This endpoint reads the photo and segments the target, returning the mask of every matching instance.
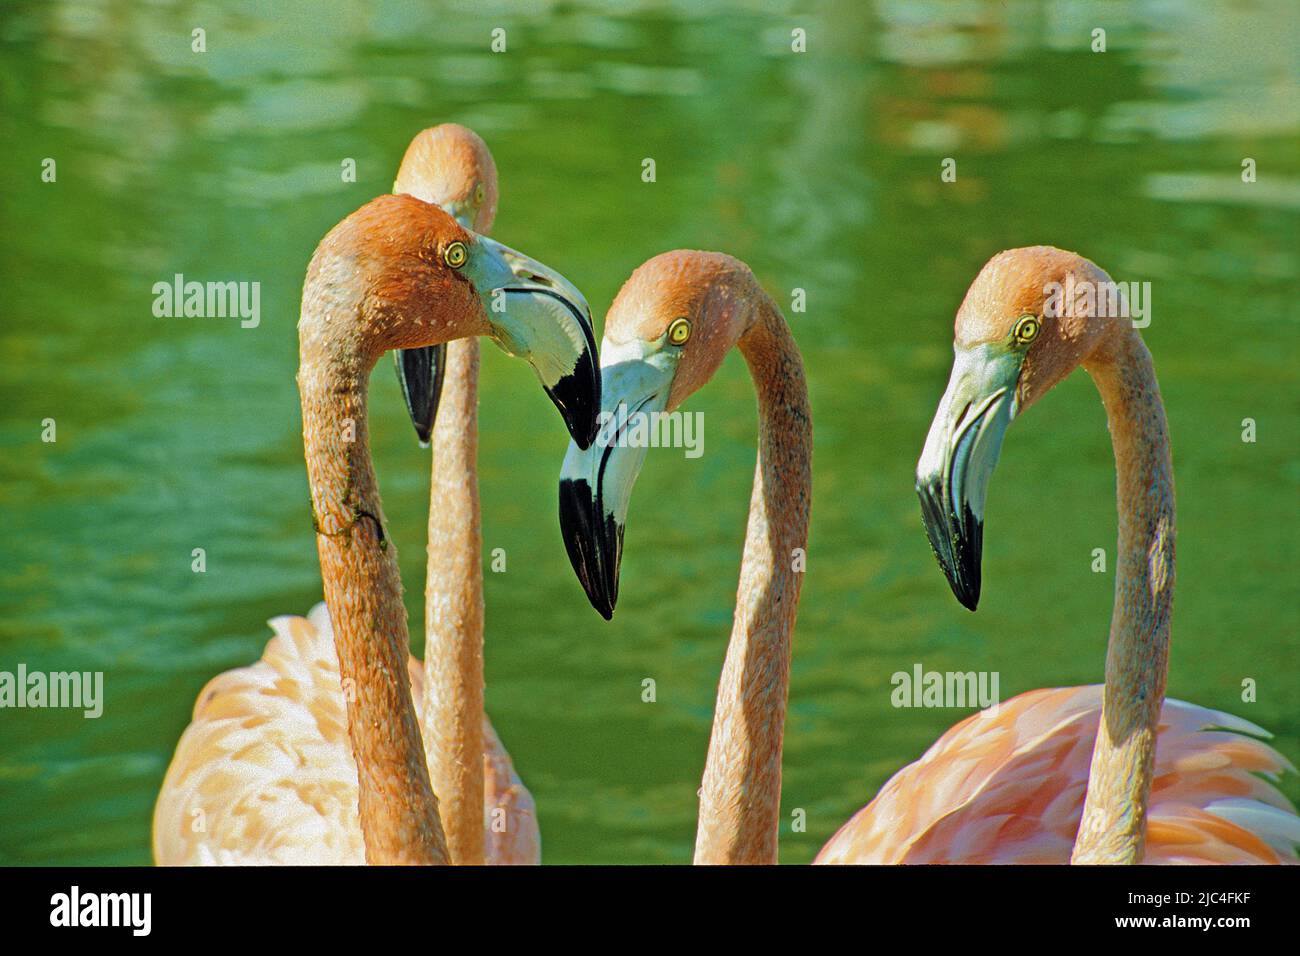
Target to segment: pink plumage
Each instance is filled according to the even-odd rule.
[[[281,616],[269,622],[275,633],[258,663],[219,674],[204,687],[196,700],[192,720],[178,744],[155,807],[153,830],[154,861],[164,865],[227,864],[365,864],[365,853],[357,805],[357,771],[348,736],[345,702],[328,611],[322,602],[307,617]],[[540,842],[535,805],[489,721],[484,714],[485,859],[488,864],[539,863]],[[411,656],[408,669],[421,726],[425,726],[422,664]]]
[[[1101,685],[1029,691],[998,705],[994,714],[970,716],[947,731],[922,757],[893,775],[872,802],[852,817],[819,852],[816,863],[1068,863],[1081,814],[1101,708]],[[1169,698],[1162,709],[1148,816],[1145,863],[1297,863],[1300,821],[1290,803],[1271,782],[1293,766],[1260,738],[1268,734],[1247,720]]]

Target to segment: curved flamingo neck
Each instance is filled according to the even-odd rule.
[[[451,858],[457,864],[484,863],[484,703],[482,541],[477,471],[479,343],[471,337],[448,343],[445,370],[433,441],[425,615],[425,746],[434,792],[439,795]]]
[[[447,863],[446,845],[430,783],[406,670],[409,642],[395,549],[383,532],[384,518],[368,446],[367,383],[376,356],[336,348],[338,337],[329,333],[349,324],[331,320],[330,309],[315,307],[320,299],[309,286],[304,295],[298,379],[302,407],[305,454],[325,599],[330,613],[348,713],[349,734],[358,771],[360,819],[368,862],[374,864]]]
[[[1165,693],[1175,572],[1175,495],[1167,423],[1151,357],[1139,335],[1126,324],[1116,339],[1085,364],[1103,397],[1117,468],[1118,540],[1115,599],[1106,662],[1102,716],[1093,755],[1084,810],[1072,857],[1074,863],[1139,863],[1142,857],[1159,718]]]
[[[712,732],[703,779],[695,854],[696,864],[773,863],[777,861],[783,734],[788,691],[792,636],[802,579],[802,553],[796,569],[796,549],[806,549],[811,487],[811,415],[801,357],[779,308],[762,292],[755,322],[739,342],[756,388],[759,411],[758,454],[732,632],[720,680]]]

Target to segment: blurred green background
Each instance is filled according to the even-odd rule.
[[[6,2],[0,21],[6,178],[1,195],[0,668],[104,670],[106,704],[98,721],[60,710],[0,710],[0,863],[148,863],[152,801],[198,690],[211,675],[259,657],[272,615],[306,612],[320,597],[294,382],[299,291],[308,256],[329,226],[389,186],[408,139],[423,126],[455,120],[478,130],[493,148],[503,184],[495,235],[567,273],[601,314],[633,267],[676,246],[723,250],[745,259],[781,303],[803,287],[809,308],[789,315],[809,371],[817,439],[811,553],[796,637],[784,767],[782,860],[804,863],[854,810],[965,711],[891,709],[890,674],[909,669],[999,671],[1002,694],[1101,679],[1114,576],[1090,572],[1093,547],[1115,552],[1114,468],[1100,400],[1081,372],[1014,427],[990,494],[983,603],[977,616],[959,608],[927,549],[912,488],[914,464],[949,369],[952,315],[981,264],[1001,248],[1044,242],[1079,250],[1119,279],[1152,282],[1153,320],[1147,331],[1171,421],[1179,499],[1178,579],[1170,693],[1268,726],[1285,755],[1300,761],[1297,536],[1300,430],[1296,391],[1300,151],[1296,13],[1291,3],[628,3],[338,3],[127,3]],[[484,351],[481,472],[485,547],[507,549],[508,573],[486,573],[488,709],[537,801],[547,862],[688,862],[717,678],[729,629],[756,442],[753,391],[738,355],[687,407],[705,412],[705,456],[652,452],[631,506],[619,614],[607,625],[588,606],[565,558],[556,522],[556,479],[567,436],[524,365]],[[429,454],[416,446],[386,359],[373,382],[373,447],[419,649]],[[262,321],[153,318],[151,285],[180,271],[189,279],[260,281]],[[957,158],[958,181],[940,183],[941,158]],[[488,51],[492,28],[507,29],[507,53]],[[208,572],[191,573],[192,548],[207,549]],[[1244,157],[1257,160],[1258,183],[1240,182]],[[1108,52],[1090,52],[1093,28],[1106,28]],[[1242,679],[1258,680],[1258,702],[1241,702]],[[57,444],[39,440],[44,418],[57,419]],[[641,703],[644,677],[657,680],[658,703]],[[192,28],[206,29],[207,53],[191,53]],[[807,30],[807,53],[790,52],[793,28]],[[57,159],[57,183],[40,181],[43,158]],[[789,832],[793,809],[807,810],[807,832]],[[644,157],[657,160],[657,183],[640,181]],[[341,182],[343,159],[356,159],[357,183]],[[1257,443],[1240,439],[1246,417],[1257,421]]]

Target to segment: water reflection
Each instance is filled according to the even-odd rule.
[[[58,183],[19,178],[4,198],[0,253],[10,310],[4,322],[0,486],[8,527],[0,545],[0,667],[104,668],[108,704],[100,721],[9,710],[0,721],[0,862],[146,862],[152,798],[197,690],[210,675],[258,656],[273,614],[304,611],[319,598],[294,391],[295,327],[304,263],[326,228],[390,184],[396,162],[413,131],[450,118],[476,127],[492,144],[504,182],[498,234],[576,277],[598,310],[645,257],[678,246],[724,249],[748,260],[782,303],[803,288],[808,311],[789,314],[809,370],[818,431],[812,551],[796,643],[783,807],[808,810],[808,832],[782,832],[784,860],[800,863],[889,776],[961,715],[890,709],[889,674],[907,668],[1000,670],[1004,692],[1100,678],[1112,580],[1087,573],[1086,554],[1114,540],[1113,472],[1103,418],[1086,380],[1072,380],[1020,431],[1001,468],[1019,479],[993,490],[984,605],[976,618],[953,605],[920,533],[910,474],[947,369],[951,315],[979,265],[998,248],[1043,241],[1082,250],[1121,278],[1153,282],[1156,314],[1148,333],[1172,419],[1180,495],[1179,590],[1172,691],[1238,713],[1241,677],[1280,681],[1245,716],[1274,730],[1283,753],[1300,758],[1300,724],[1280,689],[1295,682],[1295,531],[1268,500],[1300,479],[1294,402],[1297,163],[1296,41],[1287,4],[1114,3],[1098,14],[1069,3],[841,3],[771,14],[756,4],[626,4],[616,16],[583,4],[538,4],[523,12],[474,4],[279,4],[272,19],[258,5],[17,3],[0,28],[7,87],[6,139],[29,168],[56,157]],[[539,803],[549,861],[689,860],[698,783],[732,601],[754,451],[752,388],[735,360],[691,405],[707,413],[709,455],[645,471],[637,507],[673,501],[655,540],[630,532],[619,618],[607,626],[588,610],[565,562],[554,521],[554,479],[565,440],[522,370],[485,353],[482,460],[485,543],[508,551],[511,573],[487,576],[489,708]],[[374,448],[415,622],[419,620],[427,468],[383,367],[374,395]],[[152,318],[149,288],[171,274],[262,282],[262,325]],[[1249,414],[1269,438],[1243,447],[1236,423]],[[58,420],[58,443],[34,443],[44,417]],[[789,53],[792,27],[808,30],[808,54]],[[507,28],[508,53],[486,50],[495,26]],[[639,701],[644,676],[657,678],[659,703]],[[1244,156],[1258,160],[1259,182],[1240,183]],[[190,572],[192,548],[208,551],[207,574]],[[941,183],[939,162],[957,157],[957,181]],[[1090,52],[1094,27],[1107,29],[1107,53]],[[640,181],[643,158],[656,159],[657,182]],[[207,53],[191,52],[194,27],[206,29]],[[340,177],[343,160],[356,160],[357,182]]]

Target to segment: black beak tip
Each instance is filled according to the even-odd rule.
[[[585,450],[592,446],[598,431],[598,415],[601,399],[601,378],[591,350],[584,350],[573,371],[563,377],[552,387],[546,389],[548,395],[561,413],[571,437],[581,450]]]
[[[445,345],[394,351],[394,357],[398,381],[411,420],[421,447],[429,446],[435,422],[442,384],[445,372]]]
[[[617,599],[617,550],[611,556],[604,534],[603,522],[598,520],[590,485],[583,479],[561,479],[559,491],[559,516],[561,529],[570,563],[592,607],[607,621],[612,619]],[[616,540],[621,543],[621,533]]]
[[[923,522],[932,551],[949,584],[954,595],[962,606],[973,612],[977,609],[981,593],[982,523],[964,506],[962,519],[958,519],[946,501],[942,489],[942,480],[936,479],[917,479],[916,490],[921,503]]]
[[[953,589],[955,595],[960,603],[967,609],[972,612],[976,611],[978,606],[980,595],[980,586],[977,580],[972,587],[960,588],[954,584]]]

